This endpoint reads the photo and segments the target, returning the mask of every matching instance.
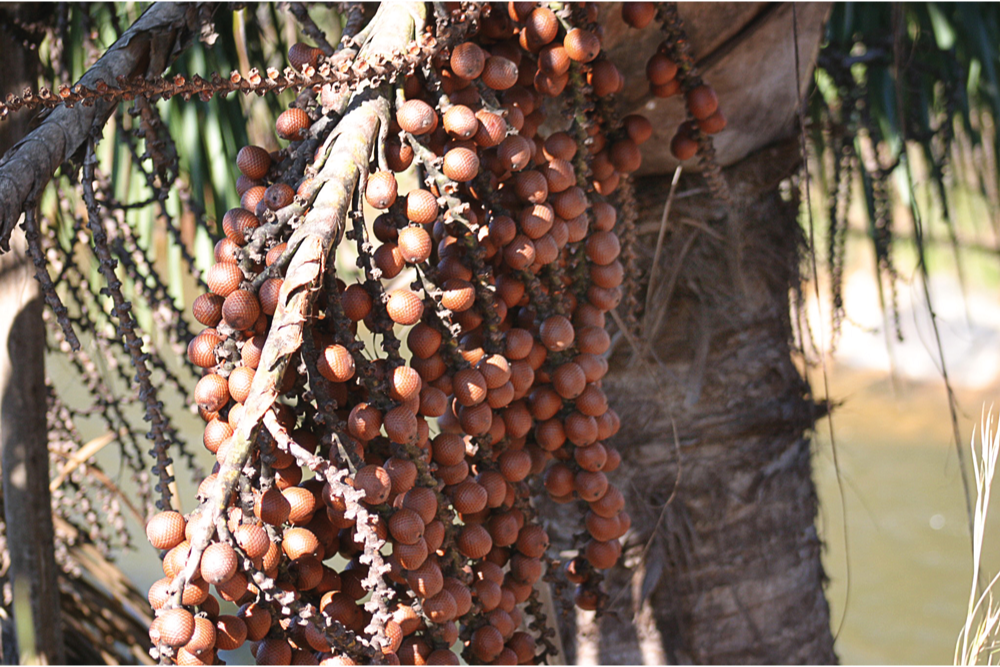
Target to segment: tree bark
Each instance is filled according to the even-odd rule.
[[[13,250],[0,258],[0,453],[6,545],[11,560],[7,576],[13,595],[12,614],[15,633],[4,633],[4,661],[20,658],[21,663],[60,664],[65,662],[57,578],[59,574],[54,555],[54,536],[49,486],[45,381],[45,329],[42,317],[43,301],[23,235],[14,237]],[[0,31],[0,52],[5,54],[4,66],[0,72],[0,90],[16,90],[34,84],[38,66],[37,51],[25,49],[6,31]],[[0,128],[0,153],[5,152],[26,129],[30,116],[23,114],[5,122]],[[31,19],[32,8],[23,6],[15,10],[23,19]],[[16,646],[9,646],[11,635],[16,636]]]
[[[811,476],[809,432],[819,414],[792,359],[789,292],[798,282],[798,263],[802,247],[796,197],[782,198],[776,186],[800,164],[795,140],[752,156],[725,174],[734,187],[738,213],[724,221],[710,203],[695,197],[674,202],[665,250],[663,283],[677,277],[665,320],[648,355],[638,357],[624,340],[616,348],[603,386],[623,424],[615,442],[622,454],[622,467],[611,476],[623,491],[633,521],[620,565],[608,574],[610,602],[602,619],[580,613],[563,633],[564,642],[584,649],[566,657],[581,664],[746,663],[835,663],[819,540],[814,524],[818,504]],[[636,184],[642,223],[658,224],[669,182],[665,177],[646,177]],[[564,505],[545,510],[578,527],[579,514]],[[701,184],[682,180],[681,191]],[[562,535],[561,546],[569,546],[569,535]]]

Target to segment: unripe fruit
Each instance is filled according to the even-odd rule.
[[[304,137],[304,131],[308,129],[312,122],[304,109],[296,108],[291,108],[281,113],[278,117],[275,123],[276,133],[283,139],[294,141],[301,141]]]

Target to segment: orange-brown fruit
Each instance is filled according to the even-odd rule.
[[[538,61],[539,70],[551,75],[560,76],[568,72],[570,64],[570,59],[564,46],[560,44],[551,44],[540,50]]]
[[[376,465],[369,465],[358,470],[354,483],[356,488],[364,492],[364,501],[374,505],[384,503],[388,498],[391,491],[391,479],[385,469]]]
[[[365,193],[366,200],[373,208],[380,209],[388,209],[396,201],[398,190],[398,185],[394,174],[390,171],[377,171],[368,178]]]
[[[401,142],[397,136],[390,136],[385,143],[386,162],[390,169],[395,172],[401,172],[407,170],[412,163],[413,157],[413,152],[412,148],[409,144]]]
[[[656,53],[647,61],[646,70],[646,76],[652,86],[662,86],[667,84],[674,80],[678,71],[678,67],[676,63],[667,56],[661,53]]]
[[[494,90],[506,90],[512,87],[517,82],[518,76],[518,67],[515,63],[508,59],[500,56],[492,56],[487,58],[481,75],[482,80],[485,85]]]
[[[479,121],[474,111],[467,106],[463,105],[454,105],[445,112],[442,120],[445,131],[452,136],[462,140],[473,138],[479,129]]]
[[[160,613],[155,622],[156,629],[151,628],[151,635],[156,633],[157,637],[151,637],[155,643],[161,643],[174,647],[184,646],[191,638],[195,629],[194,618],[190,612],[182,608],[175,608]]]
[[[608,60],[602,60],[594,63],[592,70],[588,76],[588,82],[593,86],[594,94],[599,97],[603,97],[617,92],[623,81],[622,75],[614,64]]]
[[[374,265],[382,272],[381,279],[391,279],[398,275],[405,267],[405,263],[402,255],[396,243],[391,242],[384,243],[376,249],[373,255]]]
[[[591,234],[586,243],[586,252],[589,259],[595,263],[601,265],[607,265],[614,261],[620,253],[620,243],[617,235],[613,232],[602,231]]]
[[[294,525],[306,523],[311,517],[316,507],[316,499],[312,492],[305,488],[296,486],[292,486],[282,490],[283,495],[289,503],[290,508],[288,521]]]
[[[250,641],[259,641],[266,636],[271,626],[273,619],[268,609],[263,605],[256,603],[249,603],[242,606],[238,612],[238,618],[244,621],[246,627],[247,633],[246,639]]]
[[[431,132],[437,126],[437,116],[433,108],[422,100],[412,99],[406,101],[397,109],[396,120],[400,127],[405,131],[418,136]]]
[[[467,42],[457,45],[452,51],[450,62],[451,69],[457,76],[470,80],[479,77],[485,67],[486,55],[483,51],[477,44],[471,42]]]
[[[255,524],[241,524],[234,532],[234,537],[237,543],[252,560],[262,557],[267,553],[271,543],[264,528]]]
[[[352,284],[345,289],[341,296],[342,303],[345,314],[348,318],[356,322],[364,319],[371,311],[373,302],[371,297],[362,285],[358,284]]]
[[[259,496],[255,504],[255,511],[259,519],[265,523],[277,526],[286,522],[290,512],[290,506],[287,500],[277,488],[273,487]]]
[[[258,207],[264,199],[267,188],[264,186],[256,186],[249,189],[241,196],[240,203],[241,207],[252,212],[258,212]]]
[[[283,139],[294,141],[301,141],[304,137],[304,132],[308,129],[311,124],[311,120],[305,110],[298,108],[290,108],[279,115],[275,123],[276,134]]]
[[[404,494],[401,503],[402,507],[413,510],[419,514],[423,520],[425,524],[432,522],[437,512],[438,506],[437,499],[434,493],[430,488],[424,487],[415,487]]]
[[[466,480],[456,486],[452,494],[453,503],[457,511],[463,514],[472,514],[480,512],[486,508],[488,496],[486,489],[476,482],[471,480]]]
[[[726,120],[721,110],[716,110],[714,113],[705,118],[698,121],[698,126],[701,131],[707,134],[715,134],[720,132],[726,128]]]
[[[641,166],[642,156],[637,144],[631,138],[626,138],[618,141],[613,144],[610,149],[610,158],[612,163],[619,172],[626,173],[630,173],[635,171]]]
[[[246,176],[251,179],[262,179],[266,176],[272,162],[269,152],[262,148],[257,146],[245,146],[238,152],[236,161],[238,169]]]
[[[406,326],[416,324],[420,319],[423,313],[423,304],[419,297],[413,292],[408,289],[400,289],[392,292],[386,306],[387,311],[391,319],[398,324]]]
[[[280,638],[265,638],[257,645],[256,660],[258,665],[290,665],[292,657],[292,649],[287,640]]]
[[[479,172],[480,162],[478,156],[475,151],[464,147],[454,147],[445,154],[442,169],[443,173],[449,178],[458,182],[467,182],[473,180]]]
[[[426,359],[434,355],[440,347],[442,336],[439,332],[428,325],[423,323],[419,323],[411,329],[408,335],[407,343],[410,350],[417,358]]]
[[[656,5],[652,2],[627,2],[622,4],[622,19],[630,26],[637,29],[645,28],[655,17],[656,11]]]
[[[445,590],[440,590],[438,593],[424,602],[424,609],[431,621],[439,624],[447,622],[455,618],[457,611],[457,605],[455,600],[451,593]]]
[[[314,556],[320,548],[319,541],[313,532],[306,528],[300,527],[290,528],[285,533],[282,541],[281,548],[291,561],[307,556]]]
[[[416,223],[426,225],[433,223],[437,218],[439,212],[439,208],[436,197],[429,191],[422,189],[410,190],[406,197],[406,214],[408,219]]]
[[[184,517],[177,511],[165,511],[154,515],[146,525],[146,534],[149,541],[155,549],[165,550],[172,549],[184,541],[186,524]]]
[[[235,650],[242,646],[246,640],[248,632],[246,623],[241,618],[231,615],[220,615],[215,622],[216,636],[216,647],[220,650]]]
[[[396,541],[402,544],[410,545],[414,544],[424,536],[424,531],[425,525],[419,514],[412,510],[404,508],[400,508],[390,518],[388,524],[389,532]]]
[[[500,631],[492,625],[488,624],[480,627],[473,632],[470,644],[470,647],[475,656],[485,664],[495,659],[504,648],[504,640]]]
[[[338,344],[325,346],[321,352],[317,361],[317,369],[322,376],[332,382],[347,382],[355,376],[355,362],[349,351],[344,347]]]
[[[410,226],[399,231],[398,236],[398,247],[401,255],[406,262],[416,264],[421,263],[429,259],[432,249],[432,242],[429,234],[424,228],[417,226]]]
[[[682,123],[671,142],[671,153],[680,161],[685,161],[695,157],[698,151],[698,143],[692,135],[691,129],[686,123]]]
[[[578,28],[574,28],[567,33],[563,43],[567,54],[572,60],[584,63],[588,63],[594,60],[599,54],[601,50],[601,42],[597,35],[589,31]]]
[[[225,298],[222,309],[222,318],[229,326],[238,331],[251,330],[261,313],[260,304],[256,296],[248,290],[236,290]]]
[[[493,545],[493,541],[489,531],[481,525],[474,524],[468,525],[467,523],[462,529],[457,539],[457,545],[460,552],[468,558],[477,559],[483,558],[490,550]]]
[[[558,33],[559,23],[553,11],[545,7],[538,7],[532,11],[525,21],[525,28],[522,32],[523,40],[522,45],[535,52],[541,47],[552,42]]]
[[[227,297],[238,289],[243,279],[243,274],[237,265],[229,263],[217,263],[210,267],[206,274],[206,281],[207,285],[212,292],[222,297]]]
[[[617,540],[602,542],[592,539],[587,542],[584,551],[584,555],[592,566],[597,569],[607,569],[613,567],[620,555],[620,546]]]
[[[235,551],[227,544],[219,542],[208,545],[203,553],[200,568],[201,576],[209,583],[215,585],[223,584],[233,577],[237,569],[237,557]]]
[[[500,143],[497,149],[497,156],[502,166],[509,171],[518,172],[525,168],[531,160],[532,156],[531,143],[522,136],[514,134],[507,137]]]
[[[222,409],[229,401],[228,383],[226,379],[214,374],[210,374],[201,378],[196,385],[193,397],[196,404],[202,409],[209,412],[216,412]]]
[[[382,413],[375,407],[366,403],[359,403],[352,410],[347,420],[350,433],[356,438],[364,442],[368,442],[378,436],[382,425]]]
[[[400,444],[413,444],[417,435],[417,420],[413,411],[405,405],[400,405],[388,411],[385,416],[384,421],[384,426],[386,434],[391,441]]]
[[[704,84],[691,90],[686,93],[686,99],[688,107],[695,119],[700,120],[704,120],[714,114],[718,108],[718,98],[713,88]]]
[[[295,192],[290,185],[283,183],[277,183],[268,187],[265,191],[264,196],[264,200],[267,207],[274,211],[281,209],[291,204],[294,200]]]

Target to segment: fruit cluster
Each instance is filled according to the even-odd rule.
[[[154,516],[146,528],[152,546],[164,550],[164,578],[152,586],[148,600],[159,613],[150,634],[159,645],[173,647],[178,664],[212,664],[216,650],[231,650],[250,640],[259,664],[354,664],[342,645],[314,625],[291,623],[281,605],[268,605],[262,585],[289,593],[343,637],[373,646],[392,664],[459,664],[451,648],[460,642],[470,663],[533,664],[544,633],[532,634],[525,615],[541,618],[534,587],[548,567],[549,538],[530,502],[532,487],[561,503],[580,502],[586,539],[564,569],[582,609],[598,608],[600,571],[616,564],[630,521],[622,494],[606,477],[621,461],[610,440],[620,425],[601,386],[610,342],[604,314],[618,305],[624,276],[614,208],[604,198],[642,164],[639,146],[653,134],[649,121],[634,114],[613,125],[585,103],[620,91],[624,78],[602,54],[595,4],[585,2],[558,15],[544,5],[513,2],[492,5],[475,34],[400,80],[391,126],[361,191],[368,205],[380,212],[371,225],[374,245],[362,225],[347,233],[357,241],[364,275],[350,286],[331,276],[307,325],[299,364],[290,364],[255,451],[177,607],[167,599],[171,583],[190,563],[193,517],[167,511]],[[277,118],[276,133],[292,145],[274,154],[254,145],[242,148],[237,159],[240,206],[226,213],[205,293],[192,306],[195,319],[206,327],[189,345],[189,360],[205,370],[193,393],[205,426],[203,444],[223,463],[232,446],[282,292],[289,229],[273,222],[288,207],[307,207],[314,183],[302,173],[296,190],[279,163],[319,130],[318,113],[292,107]],[[321,51],[299,43],[288,54],[295,68],[316,67]],[[401,193],[395,175],[417,164],[425,186]],[[343,485],[308,472],[307,460],[342,470]],[[564,129],[542,132],[559,117],[547,113],[561,104],[571,112]],[[382,342],[382,358],[357,335],[360,324]],[[237,615],[221,615],[216,595],[241,606]],[[406,327],[407,360],[400,352],[397,328]],[[206,498],[218,480],[213,473],[198,493]],[[259,248],[265,261],[255,264],[249,247]],[[330,560],[339,554],[348,564],[337,569]]]

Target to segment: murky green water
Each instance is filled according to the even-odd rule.
[[[943,387],[928,385],[905,387],[894,397],[890,383],[884,377],[847,374],[833,381],[832,394],[847,401],[836,412],[834,423],[843,496],[837,482],[827,426],[822,423],[816,444],[815,475],[821,501],[820,529],[827,545],[824,561],[831,582],[828,591],[835,633],[842,622],[837,642],[838,656],[847,664],[951,664],[956,639],[965,618],[971,582],[971,548],[960,474]],[[990,395],[960,395],[963,448],[967,457],[969,439],[984,399],[989,406]],[[1000,510],[998,506],[987,531],[984,571],[990,577],[1000,566]],[[845,561],[844,531],[846,526],[849,559]],[[840,500],[846,508],[846,524]]]

